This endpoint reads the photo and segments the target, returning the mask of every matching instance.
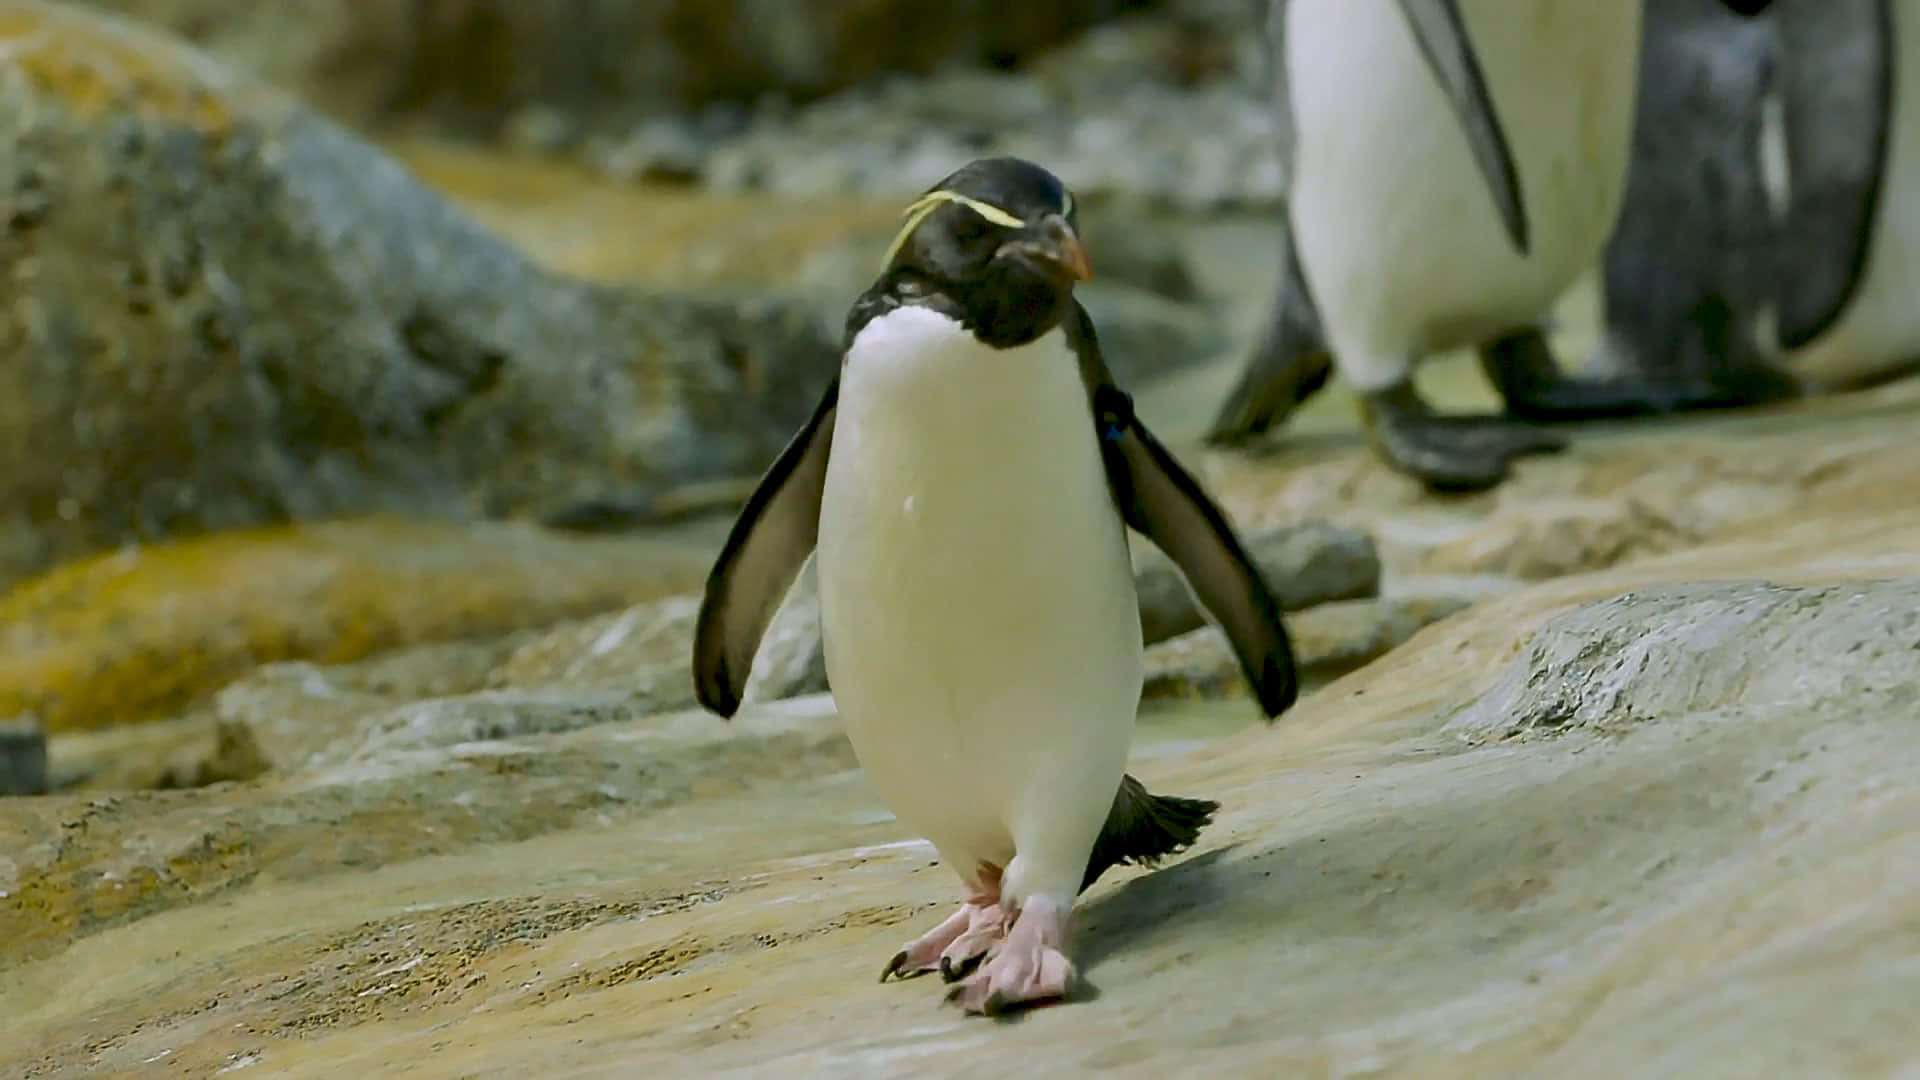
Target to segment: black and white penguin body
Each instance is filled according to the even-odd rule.
[[[1500,481],[1513,458],[1564,446],[1559,437],[1497,417],[1436,417],[1412,391],[1411,368],[1426,354],[1472,345],[1512,410],[1524,416],[1606,415],[1622,409],[1613,388],[1562,378],[1535,324],[1570,285],[1599,260],[1621,206],[1633,126],[1642,11],[1637,0],[1275,0],[1267,20],[1276,82],[1276,119],[1286,181],[1288,247],[1272,330],[1214,423],[1214,438],[1232,441],[1265,431],[1336,370],[1361,393],[1370,436],[1386,461],[1438,489],[1477,489]]]
[[[1149,794],[1124,772],[1142,678],[1141,630],[1126,529],[1136,527],[1169,553],[1232,642],[1269,717],[1288,707],[1296,694],[1292,655],[1275,601],[1220,512],[1139,421],[1102,364],[1093,328],[1071,287],[1089,274],[1070,193],[1038,165],[1006,158],[971,163],[914,204],[881,278],[852,308],[841,376],[743,511],[709,581],[693,658],[702,702],[730,715],[765,622],[815,544],[827,670],[840,713],[866,776],[904,825],[930,840],[967,889],[961,910],[890,959],[882,976],[940,970],[970,1012],[1064,995],[1075,979],[1064,949],[1076,894],[1115,862],[1150,862],[1190,842],[1215,805]]]
[[[1762,21],[1731,18],[1715,0],[1649,0],[1638,122],[1625,205],[1606,257],[1604,301],[1606,336],[1589,369],[1640,383],[1652,403],[1667,410],[1751,404],[1851,383],[1909,365],[1920,353],[1920,323],[1904,300],[1916,251],[1905,200],[1915,146],[1898,131],[1896,118],[1920,101],[1902,101],[1896,73],[1903,44],[1911,52],[1920,8],[1908,0],[1777,0]]]

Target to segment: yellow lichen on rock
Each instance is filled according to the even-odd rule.
[[[697,546],[656,539],[571,537],[526,525],[494,523],[465,526],[397,518],[373,518],[303,527],[278,527],[215,535],[94,557],[56,569],[0,598],[0,715],[34,714],[54,733],[153,719],[182,708],[258,664],[291,658],[343,663],[387,648],[502,632],[603,611],[698,587],[708,555]]]
[[[119,107],[161,116],[217,138],[229,134],[234,124],[233,97],[240,84],[158,35],[131,23],[93,13],[74,12],[57,5],[32,2],[0,3],[0,55],[41,93],[90,114]]]

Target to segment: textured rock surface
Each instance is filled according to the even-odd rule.
[[[463,516],[542,511],[583,498],[650,494],[677,482],[757,471],[804,418],[838,353],[806,305],[769,298],[667,295],[581,284],[544,273],[363,142],[168,39],[79,9],[12,1],[0,5],[0,195],[7,213],[0,263],[12,297],[0,318],[9,359],[0,372],[0,586],[62,558],[136,539],[375,508]]]
[[[217,535],[120,552],[70,564],[0,596],[0,716],[32,711],[54,732],[154,719],[184,708],[262,662],[297,659],[341,662],[406,645],[501,634],[687,591],[703,581],[710,560],[704,551],[658,538],[577,538],[514,522],[459,526],[401,519],[371,519]]]
[[[1365,533],[1319,521],[1313,521],[1260,533],[1242,533],[1247,550],[1285,611],[1297,611],[1320,604],[1373,596],[1379,592],[1381,567],[1372,539]],[[1144,641],[1150,644],[1202,627],[1206,620],[1177,567],[1148,542],[1135,547],[1136,582],[1139,593]]]
[[[1258,5],[1239,0],[1173,0],[1154,14],[1114,20],[1044,54],[1017,71],[950,68],[923,79],[870,82],[798,109],[758,109],[739,130],[651,117],[621,137],[588,139],[585,159],[612,175],[690,176],[719,191],[763,191],[797,198],[843,193],[898,197],[932,184],[958,161],[980,153],[1008,153],[1045,161],[1085,197],[1197,210],[1236,206],[1276,207],[1282,180],[1274,147]]]
[[[938,983],[874,984],[871,967],[952,900],[950,874],[871,802],[822,699],[747,708],[731,726],[697,714],[636,715],[604,691],[555,698],[518,690],[380,712],[290,774],[184,792],[14,800],[1,809],[0,1056],[38,1077],[165,1069],[196,1075],[243,1063],[294,1076],[379,1071],[402,1061],[425,1073],[630,1070],[690,1075],[733,1069],[969,1074],[992,1062],[1146,1075],[1180,1072],[1471,1076],[1601,1072],[1765,1073],[1786,1058],[1875,1075],[1920,1056],[1906,1001],[1919,989],[1908,966],[1920,902],[1920,745],[1911,736],[1920,669],[1906,660],[1920,568],[1920,516],[1852,503],[1814,522],[1529,587],[1461,612],[1315,695],[1271,728],[1233,716],[1240,733],[1192,750],[1152,737],[1181,712],[1148,714],[1135,768],[1157,788],[1218,797],[1225,809],[1195,851],[1156,873],[1118,872],[1082,900],[1076,946],[1098,995],[1000,1027],[940,1010]],[[1560,682],[1601,688],[1573,723],[1530,726],[1524,739],[1474,718],[1508,716]],[[1788,648],[1818,651],[1823,671],[1800,683],[1773,673]],[[1583,656],[1573,643],[1598,631],[1606,647]]]
[[[1645,589],[1577,609],[1545,624],[1484,697],[1450,721],[1445,730],[1476,740],[1559,734],[1574,728],[1621,734],[1644,722],[1735,705],[1785,708],[1860,699],[1891,707],[1894,694],[1910,709],[1920,709],[1916,675],[1920,670],[1920,581],[1910,579],[1814,589],[1755,585],[1691,584]]]
[[[1465,598],[1442,596],[1412,596],[1387,599],[1370,599],[1328,603],[1285,619],[1304,687],[1309,691],[1388,653],[1422,628],[1470,605]],[[1210,625],[1159,642],[1147,651],[1143,700],[1248,697],[1244,674],[1225,637]]]

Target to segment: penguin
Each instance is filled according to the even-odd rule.
[[[1907,206],[1920,149],[1901,129],[1901,119],[1920,106],[1920,87],[1898,78],[1900,66],[1920,63],[1920,5],[1906,0],[1778,0],[1752,33],[1713,13],[1711,0],[1649,0],[1648,48],[1642,64],[1641,117],[1622,220],[1608,248],[1604,289],[1606,337],[1588,367],[1640,383],[1671,410],[1736,406],[1860,386],[1908,371],[1920,355],[1920,321],[1912,318],[1907,285],[1919,273],[1920,211]]]
[[[1621,387],[1623,400],[1637,398],[1640,413],[1656,414],[1757,404],[1797,396],[1797,383],[1767,361],[1774,350],[1765,313],[1773,302],[1779,233],[1775,217],[1783,192],[1761,159],[1768,128],[1766,104],[1778,81],[1778,29],[1775,19],[1742,19],[1717,0],[1646,0],[1635,128],[1622,211],[1604,255],[1601,296],[1604,336],[1585,369]]]
[[[1387,463],[1438,491],[1479,490],[1499,483],[1516,457],[1562,450],[1565,438],[1506,417],[1436,416],[1413,389],[1410,373],[1418,356],[1463,346],[1478,347],[1483,367],[1507,402],[1544,415],[1604,415],[1618,407],[1616,388],[1561,376],[1537,322],[1572,282],[1598,260],[1620,208],[1633,120],[1642,7],[1627,0],[1527,0],[1522,9],[1498,0],[1274,0],[1266,26],[1274,70],[1276,136],[1283,167],[1287,227],[1280,283],[1267,335],[1216,417],[1209,435],[1214,442],[1237,442],[1268,428],[1337,371],[1360,391],[1368,438]],[[1724,0],[1747,15],[1764,9],[1766,0]]]
[[[1103,363],[1094,326],[1072,290],[1092,275],[1071,192],[1051,173],[1033,162],[1001,156],[970,162],[913,202],[876,282],[851,305],[840,373],[739,514],[711,572],[696,624],[693,667],[699,701],[720,716],[733,715],[764,628],[810,552],[815,559],[828,680],[863,773],[901,823],[929,841],[962,882],[964,901],[951,916],[889,957],[880,980],[939,971],[968,1013],[990,1013],[1063,997],[1078,980],[1066,950],[1074,900],[1113,864],[1154,862],[1190,844],[1218,804],[1150,793],[1124,770],[1142,684],[1142,636],[1126,529],[1137,529],[1169,555],[1229,640],[1269,720],[1296,699],[1295,661],[1277,602],[1220,509],[1141,421]]]
[[[1773,10],[1782,32],[1783,118],[1789,197],[1781,244],[1778,307],[1779,363],[1811,394],[1860,387],[1911,371],[1920,359],[1920,314],[1913,301],[1915,283],[1920,281],[1920,0],[1776,0]]]

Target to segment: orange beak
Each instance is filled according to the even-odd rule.
[[[1048,217],[1040,225],[1041,236],[1012,241],[1003,249],[1040,268],[1051,268],[1070,281],[1083,282],[1092,280],[1093,271],[1083,244],[1073,229],[1063,218],[1056,215]]]
[[[1083,244],[1072,228],[1062,218],[1052,217],[1045,222],[1046,240],[1037,254],[1062,268],[1073,280],[1083,282],[1093,280],[1093,271]]]

